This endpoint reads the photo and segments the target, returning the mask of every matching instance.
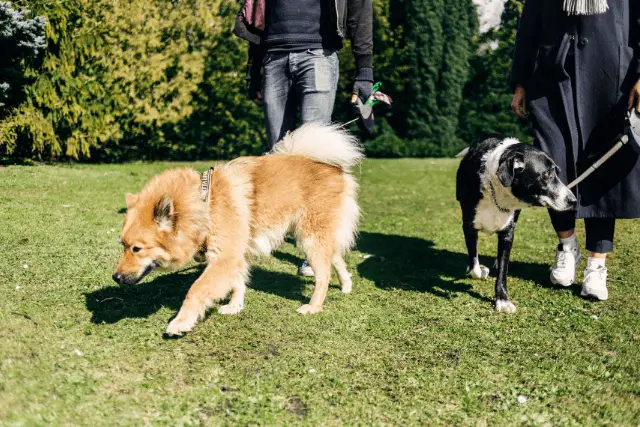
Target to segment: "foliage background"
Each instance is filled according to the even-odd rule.
[[[0,108],[0,158],[9,159],[116,161],[165,159],[184,160],[213,159],[263,153],[266,148],[262,110],[246,98],[243,85],[247,45],[230,34],[240,2],[227,0],[20,0],[12,2],[14,10],[31,10],[31,17],[45,17],[48,50],[36,60],[22,57],[20,65],[24,70],[20,95]],[[509,112],[510,94],[506,84],[521,1],[508,0],[500,29],[479,35],[476,12],[471,0],[375,0],[375,77],[385,83],[384,91],[396,99],[392,111],[378,110],[377,128],[373,136],[363,135],[369,157],[418,157],[451,155],[483,133],[504,133],[526,138],[529,130]],[[341,53],[340,91],[334,112],[334,121],[347,121],[352,117],[347,102],[355,66],[347,46]]]

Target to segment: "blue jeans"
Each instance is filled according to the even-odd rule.
[[[336,94],[339,75],[339,63],[337,51],[317,49],[300,52],[290,53],[267,53],[264,60],[264,76],[262,92],[269,143],[271,147],[277,142],[288,132],[296,129],[296,116],[299,108],[301,124],[315,121],[319,122],[330,123]]]

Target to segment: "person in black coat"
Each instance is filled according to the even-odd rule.
[[[640,112],[640,0],[526,0],[518,29],[510,83],[515,93],[511,107],[519,117],[530,117],[534,128],[535,144],[551,156],[562,170],[561,179],[567,184],[589,167],[614,144],[622,131],[626,112],[635,106]],[[590,253],[582,288],[582,296],[602,300],[608,299],[606,259],[606,254],[612,251],[616,218],[640,218],[640,162],[630,147],[625,147],[576,188],[578,206],[576,211],[562,212],[549,211],[551,220],[560,240],[556,253],[556,260],[551,272],[551,282],[568,287],[574,282],[576,266],[580,258],[580,252],[574,231],[576,218],[585,218],[586,248]]]

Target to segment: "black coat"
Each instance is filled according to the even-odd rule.
[[[640,0],[608,0],[609,9],[606,13],[592,16],[568,16],[562,9],[563,0],[526,0],[518,31],[510,84],[514,88],[519,85],[526,89],[528,107],[533,125],[536,144],[553,158],[562,170],[562,178],[566,183],[572,180],[609,149],[622,131],[629,92],[640,76]],[[630,147],[625,147],[580,185],[577,190],[578,201],[577,216],[581,218],[603,217],[626,218],[640,218],[640,162]]]

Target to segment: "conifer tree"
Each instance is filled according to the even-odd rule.
[[[42,17],[29,18],[29,11],[19,11],[8,2],[0,2],[0,119],[2,110],[19,102],[22,87],[26,81],[25,73],[25,66],[37,59],[46,48],[46,43],[44,31],[45,21]]]
[[[448,154],[456,143],[456,131],[462,98],[462,92],[469,73],[469,59],[474,46],[473,38],[478,26],[474,7],[471,0],[405,0],[404,27],[404,39],[406,44],[399,54],[401,58],[396,62],[408,64],[400,114],[396,110],[396,116],[405,118],[394,125],[403,137],[419,140],[423,144],[437,147],[441,154]],[[393,22],[401,22],[400,18]]]
[[[406,46],[403,53],[407,60],[409,67],[407,74],[402,109],[406,118],[406,131],[404,136],[419,139],[431,139],[439,126],[440,118],[438,102],[438,93],[444,46],[443,21],[446,0],[409,0],[407,4],[406,22],[404,26]]]
[[[516,117],[510,107],[513,95],[508,83],[512,62],[514,45],[520,16],[524,2],[523,0],[507,0],[501,18],[501,22],[499,27],[483,35],[480,42],[478,53],[472,60],[472,72],[471,77],[464,91],[464,101],[460,116],[459,137],[463,145],[467,145],[477,139],[489,134],[496,134],[517,137],[524,140],[530,139],[530,126]]]

